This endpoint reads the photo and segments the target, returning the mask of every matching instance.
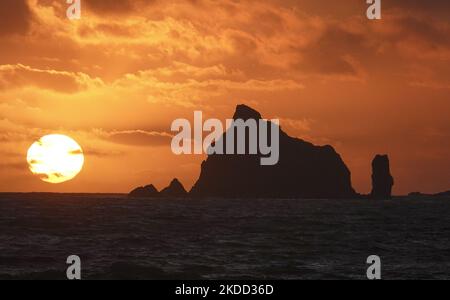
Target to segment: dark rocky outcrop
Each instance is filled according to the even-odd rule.
[[[450,197],[450,191],[446,191],[446,192],[439,193],[434,195],[434,196],[439,197]]]
[[[425,197],[429,197],[434,196],[430,194],[426,194],[419,192],[412,192],[408,194],[408,197],[415,198]]]
[[[271,166],[262,166],[260,162],[261,154],[251,155],[209,155],[206,161],[202,163],[200,177],[190,192],[190,196],[195,197],[257,198],[338,198],[355,197],[356,194],[351,184],[351,173],[337,152],[330,146],[316,146],[308,142],[289,136],[280,129],[280,154],[278,164]],[[244,105],[239,105],[233,118],[246,120],[251,119],[260,120],[261,116],[258,112]],[[227,132],[221,137],[225,144]],[[249,142],[248,135],[245,141]]]
[[[149,185],[144,187],[140,187],[135,189],[129,193],[129,197],[144,198],[162,198],[160,197],[169,198],[184,198],[188,196],[188,194],[181,182],[177,179],[173,179],[169,186],[165,188],[160,192],[153,186],[155,185]]]
[[[372,163],[372,191],[370,197],[374,199],[390,199],[392,195],[392,188],[394,184],[394,180],[390,172],[390,166],[389,159],[387,155],[377,155],[374,159]]]
[[[450,191],[446,191],[448,192],[443,192],[435,194],[429,194],[417,192],[413,192],[408,194],[408,197],[411,198],[450,198]]]
[[[153,186],[155,185],[150,185],[143,187],[139,187],[135,189],[131,192],[129,194],[130,197],[145,198],[155,198],[159,197],[159,193],[157,189]]]
[[[170,185],[161,191],[160,194],[163,197],[167,197],[182,198],[187,197],[188,194],[184,187],[178,179],[174,179],[170,184]]]

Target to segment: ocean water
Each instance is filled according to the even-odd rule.
[[[366,279],[366,258],[371,255],[379,255],[382,262],[382,278],[387,279],[450,279],[450,199],[414,200],[405,198],[387,201],[351,200],[164,200],[129,199],[120,195],[82,195],[0,194],[0,279],[65,279],[67,256],[76,254],[82,259],[82,279]]]

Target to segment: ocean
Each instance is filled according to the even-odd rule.
[[[354,200],[225,200],[214,199],[194,200],[159,199],[155,200],[131,199],[121,195],[32,194],[0,194],[0,279],[66,279],[67,256],[76,255],[81,258],[82,279],[338,279],[366,279],[367,257],[375,254],[381,258],[382,279],[450,279],[450,199],[416,199],[400,198],[388,201]]]

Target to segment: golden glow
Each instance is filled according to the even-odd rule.
[[[42,181],[55,184],[64,182],[75,178],[82,169],[84,162],[84,156],[81,147],[72,139],[63,135],[54,134],[45,136],[33,144],[28,150],[27,161],[30,169],[32,173],[39,176]]]
[[[371,162],[375,154],[389,154],[395,181],[394,194],[406,194],[412,191],[435,193],[449,189],[450,167],[450,128],[449,115],[450,68],[450,25],[445,1],[386,1],[381,22],[366,19],[364,1],[289,0],[245,1],[222,0],[168,1],[125,0],[119,1],[82,1],[82,19],[70,22],[66,15],[67,6],[63,0],[0,0],[0,192],[83,192],[126,193],[138,186],[151,183],[162,189],[176,176],[189,188],[198,180],[203,156],[177,156],[172,153],[167,135],[174,119],[192,116],[194,110],[203,110],[205,117],[225,120],[231,118],[236,104],[248,104],[267,118],[278,118],[285,133],[319,145],[333,145],[350,169],[354,188],[361,193],[371,193]],[[89,155],[89,164],[83,168],[83,177],[66,184],[52,185],[33,179],[23,159],[32,141],[50,132],[62,132],[74,138]]]

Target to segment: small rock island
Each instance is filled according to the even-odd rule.
[[[390,172],[390,164],[388,155],[377,155],[374,159],[372,163],[372,191],[370,195],[371,199],[391,199],[392,195],[392,188],[394,184],[394,180]]]

